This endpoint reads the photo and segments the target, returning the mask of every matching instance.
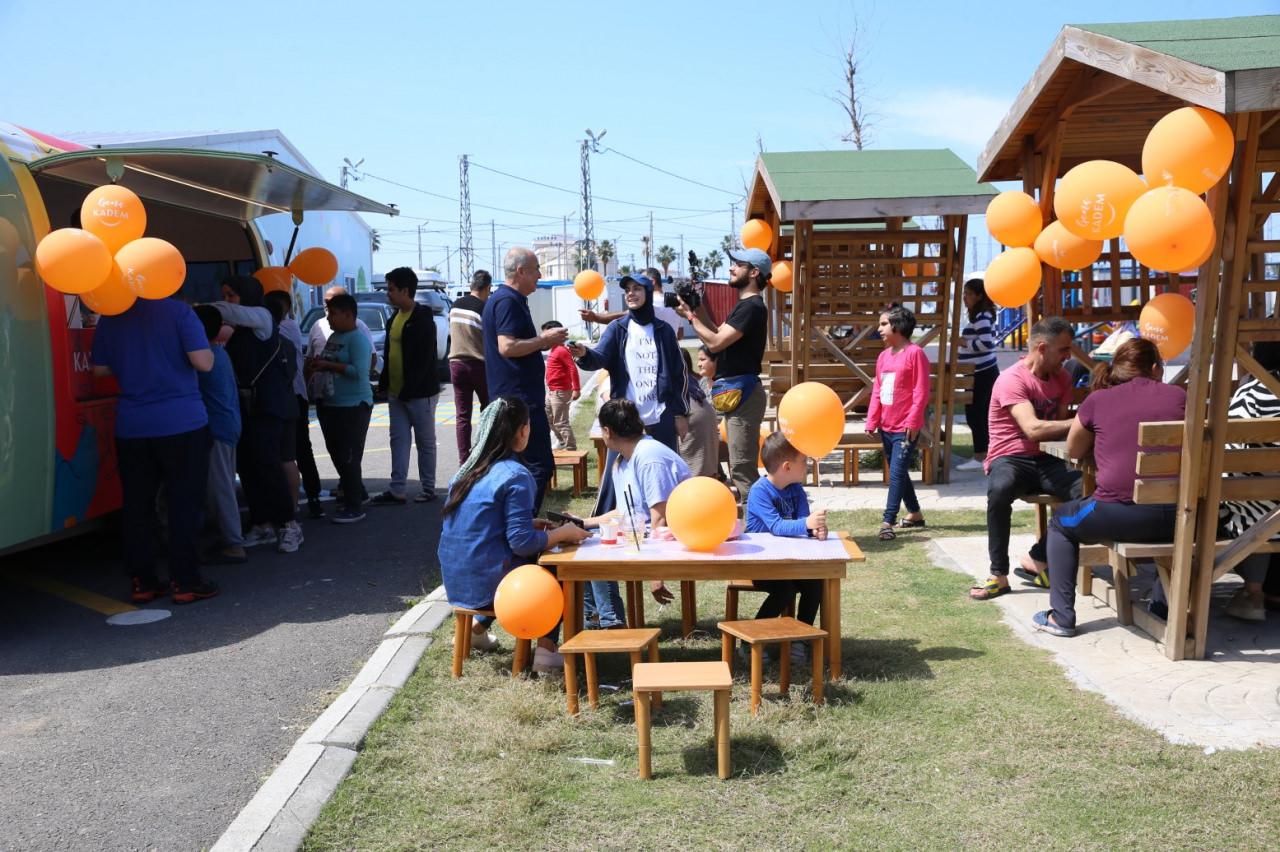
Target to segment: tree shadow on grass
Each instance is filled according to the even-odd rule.
[[[775,738],[767,734],[735,735],[731,732],[730,747],[731,777],[768,775],[782,773],[786,768],[786,762],[781,748]],[[713,735],[700,744],[683,749],[683,760],[686,774],[693,776],[715,776],[718,771],[716,744]]]
[[[932,679],[936,676],[928,663],[971,659],[984,655],[981,651],[951,646],[933,646],[921,648],[919,639],[870,639],[846,638],[842,641],[842,675],[847,678],[869,681]]]
[[[700,702],[696,698],[689,696],[682,696],[677,693],[664,693],[661,708],[651,709],[651,729],[672,728],[679,727],[689,729],[696,728],[702,715]],[[626,701],[613,705],[613,722],[625,725],[634,725],[634,704]]]

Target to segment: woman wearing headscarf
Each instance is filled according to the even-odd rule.
[[[625,275],[620,281],[628,313],[608,324],[595,349],[576,343],[568,344],[577,364],[585,370],[605,369],[609,374],[611,399],[627,399],[635,404],[647,434],[678,453],[680,439],[687,435],[690,406],[689,379],[673,326],[655,318],[653,296],[655,283],[643,274]],[[598,615],[601,626],[622,623],[622,603],[614,584],[602,582],[589,587],[587,616]],[[609,451],[593,515],[597,517],[617,508],[612,480],[617,454]],[[663,589],[662,603],[669,602],[671,595]]]

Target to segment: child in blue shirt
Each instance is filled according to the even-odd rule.
[[[808,466],[808,459],[788,442],[782,432],[773,432],[765,441],[761,453],[767,476],[756,481],[750,490],[746,506],[746,529],[748,533],[766,533],[786,537],[811,537],[824,541],[828,534],[825,509],[810,513],[806,495],[802,486]],[[773,618],[781,615],[799,594],[797,618],[810,625],[814,624],[821,603],[823,584],[820,579],[804,580],[757,580],[754,585],[768,591],[768,595],[757,613],[756,618]]]
[[[371,362],[372,352],[369,342],[357,328],[357,302],[347,293],[330,296],[326,303],[326,311],[332,331],[321,354],[309,362],[306,369],[312,373],[324,373],[323,396],[317,403],[317,413],[325,443],[343,489],[344,507],[329,519],[342,525],[364,520],[363,501],[362,460],[373,403],[367,365]]]
[[[207,495],[208,511],[217,521],[221,544],[209,554],[209,561],[226,564],[238,564],[247,561],[235,484],[236,470],[236,449],[241,433],[240,405],[235,374],[230,358],[223,347],[214,342],[221,332],[223,321],[220,311],[211,305],[197,305],[194,310],[202,324],[213,354],[213,369],[197,374],[200,391],[208,414],[211,442]]]
[[[438,549],[439,565],[450,605],[470,609],[492,609],[497,587],[505,575],[520,564],[535,560],[538,553],[556,544],[581,542],[590,534],[572,523],[552,528],[532,517],[537,488],[531,472],[518,458],[528,445],[531,430],[528,406],[515,397],[498,397],[481,412],[472,451],[452,481],[442,510],[443,522]],[[558,654],[553,634],[539,639],[533,662],[534,671],[545,672],[563,668],[563,658]],[[488,651],[497,641],[486,629],[492,618],[474,618],[472,648]]]

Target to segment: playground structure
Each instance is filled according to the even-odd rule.
[[[1264,239],[1264,226],[1280,207],[1280,73],[1280,16],[1064,27],[979,158],[978,172],[983,180],[1020,180],[1047,216],[1052,209],[1055,180],[1077,163],[1095,159],[1115,160],[1140,172],[1143,141],[1156,120],[1185,105],[1201,106],[1225,115],[1235,132],[1236,149],[1231,171],[1206,194],[1219,240],[1209,260],[1193,275],[1171,275],[1135,265],[1115,238],[1103,250],[1110,272],[1105,278],[1086,268],[1077,283],[1065,284],[1057,270],[1048,269],[1040,296],[1029,308],[1030,315],[1057,314],[1076,324],[1136,320],[1140,307],[1128,304],[1133,291],[1141,303],[1162,292],[1195,293],[1196,323],[1189,366],[1174,379],[1187,387],[1188,399],[1178,471],[1185,473],[1176,481],[1177,532],[1165,564],[1170,615],[1161,637],[1170,659],[1201,658],[1205,655],[1209,599],[1212,583],[1252,553],[1271,549],[1268,540],[1280,530],[1280,511],[1273,511],[1225,548],[1217,542],[1218,507],[1222,499],[1280,494],[1280,480],[1273,465],[1252,469],[1262,476],[1223,479],[1228,431],[1227,408],[1237,380],[1253,376],[1280,396],[1280,384],[1249,355],[1253,341],[1280,340],[1279,280],[1266,278],[1266,254],[1280,251],[1280,241]],[[1253,432],[1273,434],[1275,422],[1259,421]],[[1075,353],[1087,366],[1093,362],[1084,351]],[[1133,277],[1121,277],[1125,268],[1137,270]]]
[[[869,400],[880,343],[873,335],[879,313],[895,301],[914,311],[918,322],[916,344],[936,349],[931,372],[931,412],[920,439],[926,451],[922,474],[925,482],[947,482],[955,405],[971,393],[972,375],[958,375],[957,363],[967,215],[982,212],[996,189],[978,182],[975,172],[949,149],[773,153],[760,154],[748,202],[747,217],[765,220],[775,236],[769,254],[793,262],[793,289],[785,293],[769,288],[770,324],[767,354],[771,406],[789,388],[803,381],[820,381],[838,392],[848,416],[856,422]]]

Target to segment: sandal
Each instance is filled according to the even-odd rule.
[[[996,579],[989,579],[985,584],[978,586],[971,587],[970,592],[970,598],[977,601],[983,601],[990,600],[1010,592],[1011,588],[1006,585],[1002,587]]]
[[[917,520],[904,519],[898,523],[898,528],[903,529],[912,529],[925,528],[927,525],[925,519],[922,518]]]
[[[891,541],[895,539],[896,535],[892,526],[881,526],[878,536],[880,541]]]
[[[1013,570],[1013,573],[1033,585],[1042,588],[1049,588],[1048,571],[1031,572],[1020,566]]]

